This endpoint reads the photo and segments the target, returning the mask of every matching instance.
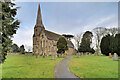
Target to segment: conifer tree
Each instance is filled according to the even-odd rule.
[[[59,39],[57,43],[57,47],[58,49],[57,53],[61,53],[59,54],[64,53],[65,53],[66,50],[68,50],[67,42],[65,38],[63,37],[59,38]]]
[[[0,3],[2,6],[2,10],[0,12],[2,15],[0,22],[2,25],[0,25],[0,44],[1,42],[0,48],[1,52],[0,50],[0,62],[4,62],[6,58],[8,47],[9,44],[12,43],[11,37],[12,38],[14,33],[15,35],[16,33],[16,32],[19,27],[20,22],[16,19],[15,18],[15,17],[17,13],[17,9],[19,8],[15,7],[14,8],[15,4],[14,3],[8,2],[2,2]]]
[[[20,48],[20,53],[23,54],[25,53],[25,50],[24,45],[21,45]]]
[[[119,57],[120,55],[120,33],[118,33],[117,35],[116,33],[115,40],[116,38],[117,48],[116,53],[117,53]]]
[[[81,43],[78,49],[79,52],[89,52],[94,53],[96,51],[94,49],[90,47],[90,46],[92,42],[92,36],[93,36],[92,32],[88,31],[86,31],[83,35],[83,37],[81,41]]]
[[[116,34],[115,38],[113,35],[107,34],[109,35],[107,35],[102,38],[100,46],[101,50],[102,53],[108,56],[110,52],[111,53],[113,54],[116,53],[119,55],[120,55],[120,51],[119,53],[120,47],[120,42],[119,44],[120,39],[118,38],[120,38],[120,34]]]

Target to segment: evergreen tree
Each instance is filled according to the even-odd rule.
[[[120,33],[118,35],[117,33],[115,37],[116,41],[117,47],[116,53],[118,54],[119,57],[120,55]]]
[[[66,50],[68,50],[67,42],[64,37],[63,37],[59,38],[59,39],[57,43],[57,47],[58,49],[57,53],[61,53],[59,54],[64,53],[65,53]]]
[[[68,33],[68,35],[64,34],[61,36],[64,36],[67,40],[71,40],[71,38],[75,37],[73,35],[69,35]]]
[[[101,50],[102,53],[108,56],[110,52],[112,54],[117,53],[118,54],[119,52],[118,49],[119,51],[118,47],[119,49],[118,43],[119,45],[118,40],[119,39],[117,34],[115,38],[113,35],[107,34],[109,35],[107,35],[102,38],[100,46]]]
[[[13,44],[12,47],[12,52],[19,52],[19,48],[17,44]]]
[[[104,54],[108,56],[111,51],[110,50],[110,34],[106,35],[106,36],[102,38],[100,46],[102,54]]]
[[[7,53],[11,53],[12,51],[12,42],[8,44],[8,48]]]
[[[117,43],[118,45],[117,40],[113,35],[111,36],[110,37],[110,42],[108,43],[110,43],[109,47],[111,54],[114,54],[117,50]]]
[[[12,38],[14,33],[15,35],[16,33],[16,32],[19,27],[20,22],[16,19],[15,19],[17,8],[13,7],[16,5],[14,3],[8,2],[1,2],[2,6],[2,15],[1,19],[2,19],[0,22],[1,24],[2,22],[2,26],[0,26],[0,35],[1,39],[0,37],[2,45],[0,45],[1,50],[0,48],[1,52],[0,53],[0,60],[1,58],[0,62],[5,62],[3,61],[7,58],[5,57],[7,54],[8,46],[11,42],[12,43],[11,37]]]
[[[93,48],[90,47],[90,46],[92,42],[92,35],[93,37],[92,32],[88,31],[86,31],[83,35],[83,37],[81,41],[81,43],[78,49],[79,52],[89,52],[94,53],[95,52]]]

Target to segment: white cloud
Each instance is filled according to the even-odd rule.
[[[110,16],[103,17],[90,22],[86,25],[85,25],[83,30],[86,31],[87,30],[91,30],[95,28],[96,27],[109,27],[107,26],[112,27],[118,27],[118,25],[116,24],[118,24],[117,20],[114,19],[118,19],[116,17],[118,16],[114,15],[108,15]]]
[[[17,34],[15,34],[13,39],[13,43],[15,43],[19,46],[23,45],[21,44],[25,45],[25,49],[27,50],[29,45],[31,48],[33,44],[32,35],[33,37],[33,31],[34,31],[32,27],[24,29],[22,29],[20,28],[17,32]]]

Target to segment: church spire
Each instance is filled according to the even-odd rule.
[[[36,26],[40,26],[43,27],[42,18],[41,13],[40,4],[39,4],[37,17]]]

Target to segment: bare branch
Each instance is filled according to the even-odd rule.
[[[77,48],[77,50],[80,45],[82,34],[83,33],[80,33],[76,35],[75,34],[74,39],[76,43]]]

